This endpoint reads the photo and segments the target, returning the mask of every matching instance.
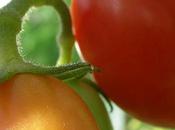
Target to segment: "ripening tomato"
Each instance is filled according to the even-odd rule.
[[[51,77],[47,76],[42,76],[27,74],[21,74],[14,77],[8,81],[0,85],[0,130],[59,130],[98,130],[97,125],[91,113],[81,98],[69,87],[63,82]]]
[[[72,17],[75,35],[85,59],[86,60],[101,69],[101,73],[96,73],[95,77],[98,83],[102,88],[118,105],[131,114],[138,118],[151,123],[163,126],[175,127],[175,6],[175,0],[97,0],[73,0],[71,5]]]

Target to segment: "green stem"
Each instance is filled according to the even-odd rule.
[[[59,44],[59,56],[56,66],[62,65],[63,64],[67,64],[71,62],[72,50],[73,44],[68,44],[73,42],[68,42],[64,44]]]
[[[62,65],[63,64],[67,64],[71,62],[72,49],[75,41],[73,34],[71,28],[72,30],[71,20],[69,10],[66,4],[64,2],[64,6],[62,6],[62,10],[61,17],[65,17],[67,18],[63,19],[62,23],[66,24],[62,26],[66,29],[62,29],[64,30],[69,29],[71,30],[66,30],[68,31],[62,33],[62,34],[58,40],[59,52],[60,53],[56,66]]]
[[[60,51],[59,51],[60,53],[58,61],[56,66],[58,66],[62,64],[66,64],[70,63],[71,59],[72,47],[73,49],[74,41],[75,41],[74,38],[72,31],[71,17],[70,16],[69,10],[66,4],[61,0],[60,1],[59,5],[60,4],[63,6],[56,6],[59,7],[59,11],[62,22],[61,21],[62,25],[62,30],[61,35],[58,39],[58,44]]]

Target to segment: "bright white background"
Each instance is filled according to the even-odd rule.
[[[11,1],[12,0],[0,0],[0,8],[1,8]]]

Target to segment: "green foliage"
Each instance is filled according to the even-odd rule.
[[[27,18],[24,19],[26,19],[23,25],[23,29],[24,29],[21,40],[22,44],[23,50],[24,59],[29,60],[37,64],[48,65],[55,65],[57,60],[59,56],[59,48],[57,44],[56,38],[60,30],[60,21],[56,11],[52,8],[51,7],[43,6],[44,7],[36,8],[32,8],[26,15]],[[72,53],[72,62],[80,62],[80,59],[77,52],[75,47],[74,46]],[[70,2],[70,0],[67,0],[68,5]]]
[[[35,63],[38,63],[44,65],[55,65],[58,58],[58,47],[56,41],[56,37],[58,33],[59,28],[58,23],[59,23],[56,11],[49,7],[39,7],[41,8],[33,9],[32,12],[25,16],[29,17],[28,18],[28,20],[25,20],[25,22],[23,26],[24,30],[22,35],[23,37],[21,38],[22,46],[24,49],[24,58],[31,61]]]
[[[47,44],[54,42],[56,42],[56,37],[58,26],[54,32],[55,25],[50,28],[44,24],[43,28],[37,29],[39,23],[40,17],[48,19],[48,16],[53,15],[52,19],[54,23],[58,25],[57,15],[50,12],[49,13],[50,9],[46,11],[46,15],[41,13],[40,15],[32,15],[34,20],[38,21],[33,27],[26,24],[32,22],[30,20],[30,16],[25,17],[25,22],[21,25],[21,21],[27,10],[33,6],[45,6],[45,5],[54,7],[59,15],[60,19],[60,34],[57,40],[60,46],[59,46],[62,50],[68,48],[67,53],[61,52],[62,56],[67,56],[65,61],[69,61],[70,58],[69,51],[72,47],[74,43],[74,38],[72,33],[71,20],[68,8],[62,0],[55,0],[51,1],[43,0],[36,0],[38,1],[29,0],[25,2],[21,0],[12,0],[9,4],[1,9],[0,10],[0,58],[1,56],[0,63],[0,82],[4,82],[16,74],[21,73],[26,73],[43,74],[52,75],[59,78],[63,80],[68,79],[75,79],[80,77],[84,75],[88,72],[92,72],[92,68],[91,65],[84,63],[75,64],[71,65],[64,65],[56,67],[54,66],[46,66],[33,64],[34,59],[35,59],[34,55],[30,57],[29,53],[32,52],[24,47],[32,43],[36,43],[31,40],[37,38],[40,44],[34,44],[37,46],[44,46],[43,43],[47,38],[41,41],[40,42],[40,38],[45,37],[50,37],[55,36],[53,41],[49,39],[47,42]],[[54,48],[57,49],[56,44],[52,44],[56,47]],[[37,51],[42,49],[38,47]],[[49,57],[52,57],[49,51]],[[44,52],[48,49],[45,47]],[[24,30],[28,30],[27,34]],[[51,33],[47,31],[52,30]],[[34,35],[30,36],[32,32]],[[49,35],[53,33],[55,35]],[[38,57],[42,55],[40,53]],[[56,55],[55,53],[55,57],[59,57]],[[42,12],[41,10],[38,12]],[[47,20],[46,21],[48,24]]]
[[[64,0],[68,6],[69,4],[70,6],[71,0]]]

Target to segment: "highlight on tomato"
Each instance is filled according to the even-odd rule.
[[[99,129],[95,120],[88,108],[81,98],[67,85],[61,81],[52,77],[48,76],[42,76],[30,74],[18,74],[9,80],[0,85],[0,129],[3,130],[13,129],[14,130],[83,130],[99,130]]]
[[[99,85],[119,106],[132,115],[146,122],[162,126],[175,127],[175,59],[174,61],[175,53],[175,7],[174,9],[175,1],[173,0],[165,0],[167,1],[159,0],[113,0],[72,0],[71,8],[74,32],[85,60],[100,68],[101,72],[95,74],[95,78]]]

